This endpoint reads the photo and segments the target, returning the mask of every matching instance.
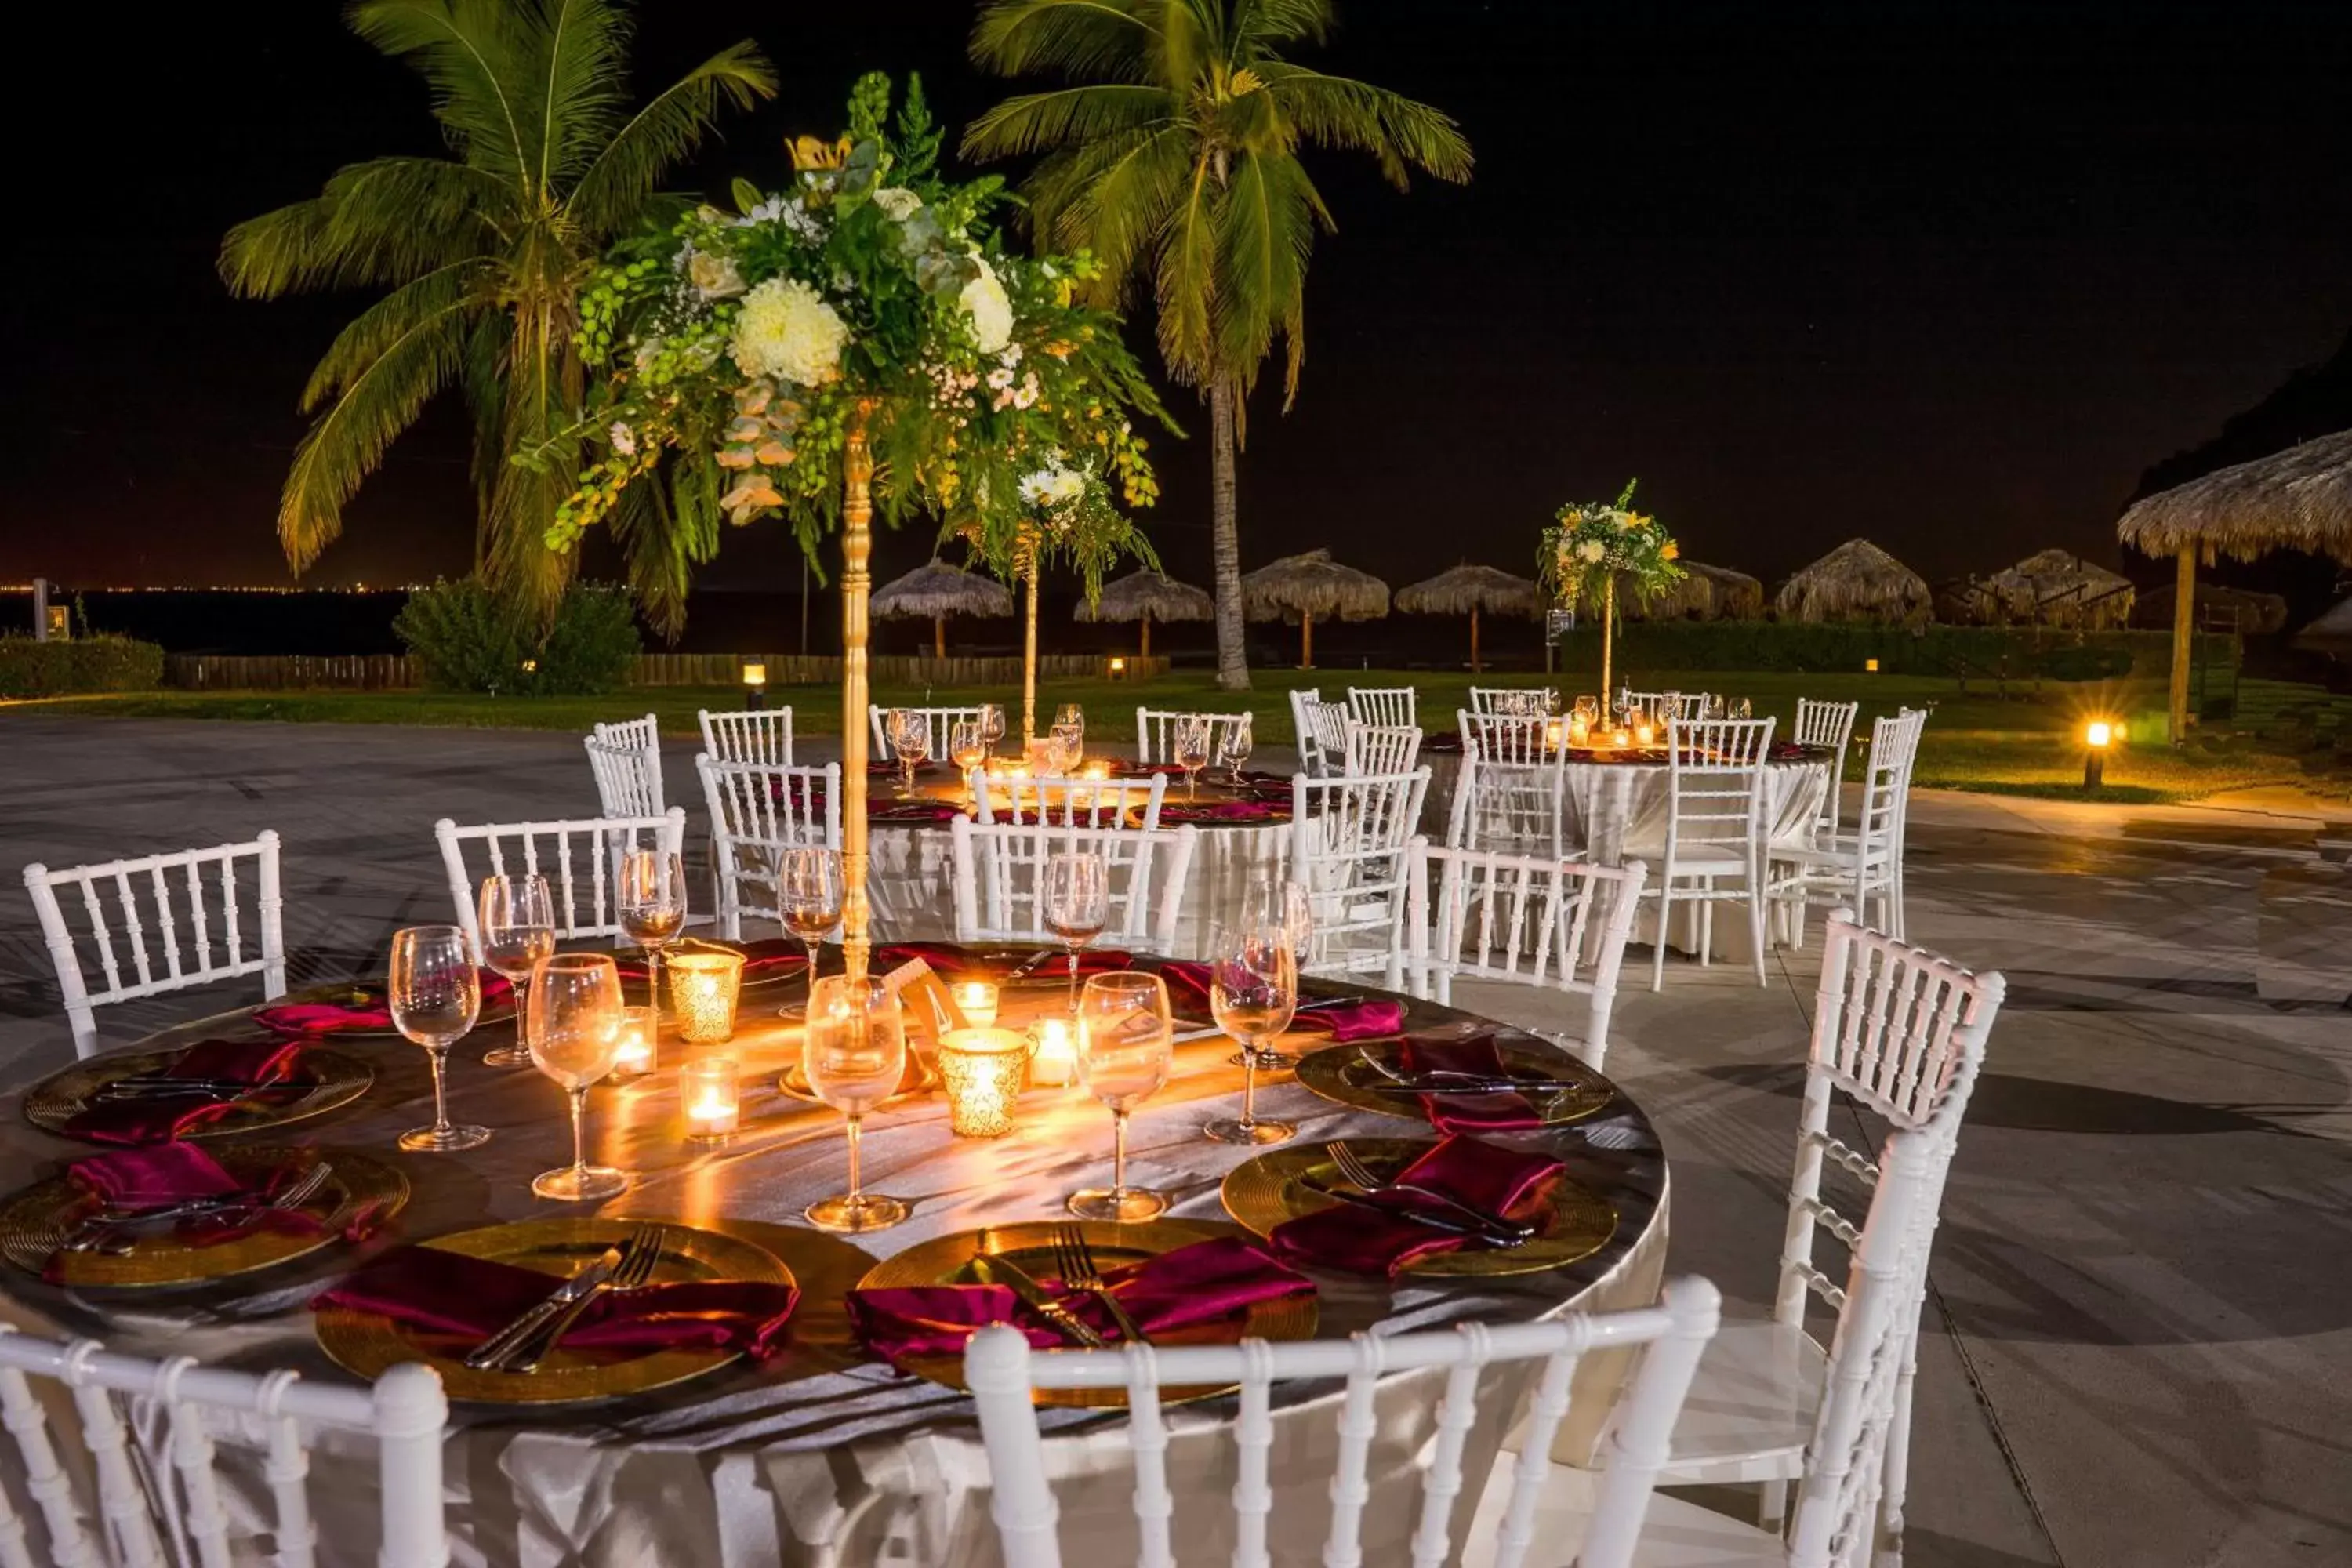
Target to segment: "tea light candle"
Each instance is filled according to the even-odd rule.
[[[952,988],[953,1000],[967,1023],[974,1028],[985,1029],[995,1023],[999,1007],[999,986],[982,980],[959,984]]]
[[[695,950],[670,954],[664,966],[669,976],[672,1005],[681,1039],[693,1044],[720,1044],[731,1039],[743,960],[742,954],[730,951]]]
[[[1097,760],[1087,763],[1083,771],[1084,776],[1088,779],[1097,781],[1106,780],[1111,775],[1108,762]]]
[[[618,1049],[607,1080],[620,1084],[639,1079],[653,1071],[657,1062],[658,1012],[652,1006],[631,1006],[623,1008]]]
[[[1545,740],[1548,749],[1555,751],[1559,750],[1563,744],[1564,728],[1561,721],[1556,719],[1549,721],[1546,727]]]
[[[938,1061],[950,1109],[950,1131],[962,1137],[996,1137],[1013,1129],[1013,1107],[1022,1090],[1029,1055],[1029,1044],[1024,1034],[1012,1030],[980,1027],[950,1030],[940,1037]]]
[[[715,1053],[690,1060],[681,1068],[679,1076],[681,1102],[684,1109],[687,1134],[690,1140],[709,1142],[722,1140],[739,1131],[740,1097],[738,1061],[730,1053]]]
[[[1034,1026],[1035,1050],[1031,1065],[1031,1078],[1039,1086],[1062,1087],[1070,1083],[1076,1072],[1076,1041],[1067,1021],[1061,1018],[1046,1018]]]
[[[1637,726],[1635,735],[1640,745],[1646,747],[1654,745],[1655,735],[1654,727],[1650,723],[1644,722]]]
[[[1586,746],[1590,738],[1591,726],[1588,721],[1580,716],[1571,716],[1568,724],[1568,737],[1570,745],[1580,748]]]
[[[1631,744],[1632,735],[1630,731],[1621,727],[1612,731],[1612,745],[1622,748]]]

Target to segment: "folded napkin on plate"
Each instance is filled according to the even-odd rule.
[[[1272,821],[1280,814],[1277,804],[1270,800],[1214,803],[1205,805],[1172,804],[1164,805],[1160,816],[1163,824]]]
[[[948,802],[918,802],[878,804],[868,808],[867,822],[914,824],[945,822],[966,815],[964,807]]]
[[[789,973],[805,966],[806,948],[795,938],[779,937],[738,943],[703,945],[700,951],[712,951],[719,945],[742,953],[745,960],[740,978],[747,983]],[[642,958],[634,954],[615,957],[618,978],[626,983],[644,983],[648,977],[648,967]]]
[[[239,1239],[264,1229],[294,1236],[314,1236],[320,1230],[320,1219],[299,1208],[273,1209],[266,1206],[273,1196],[306,1176],[313,1163],[307,1154],[271,1169],[257,1182],[240,1181],[206,1152],[190,1144],[174,1142],[94,1156],[68,1167],[68,1179],[110,1210],[135,1215],[205,1199],[248,1199],[252,1205],[184,1216],[173,1224],[172,1236],[182,1244],[205,1247]],[[357,1217],[349,1234],[355,1238],[373,1230],[376,1216],[372,1211]]]
[[[1335,1044],[1393,1036],[1403,1027],[1404,1004],[1397,999],[1373,999],[1296,1013],[1290,1032],[1325,1032]],[[1171,961],[1160,964],[1158,971],[1167,980],[1172,1003],[1191,1016],[1210,1016],[1210,964],[1188,961]]]
[[[289,1003],[257,1010],[253,1019],[262,1026],[285,1034],[316,1034],[354,1029],[389,1030],[394,1027],[384,990],[376,986],[354,986],[350,994],[360,999],[345,1003]],[[481,1007],[486,1011],[512,1002],[512,982],[486,968],[479,973]]]
[[[1433,1125],[1446,1132],[1528,1131],[1544,1125],[1543,1117],[1524,1094],[1507,1091],[1496,1093],[1424,1094],[1419,1098]],[[1483,1030],[1467,1036],[1407,1035],[1401,1043],[1399,1053],[1402,1068],[1409,1074],[1451,1072],[1480,1076],[1500,1076],[1509,1072],[1492,1032]]]
[[[337,1308],[380,1314],[407,1326],[480,1342],[548,1296],[562,1281],[539,1271],[424,1247],[409,1246],[394,1248],[312,1300],[312,1310]],[[732,1350],[761,1358],[773,1352],[797,1302],[798,1291],[791,1285],[749,1281],[696,1281],[658,1284],[638,1290],[602,1293],[559,1342],[568,1350],[645,1352],[690,1349]]]
[[[1465,1248],[1483,1249],[1482,1243],[1402,1217],[1387,1219],[1359,1204],[1342,1203],[1277,1226],[1268,1238],[1276,1254],[1293,1261],[1349,1272],[1392,1276],[1420,1258]],[[1509,1150],[1463,1134],[1442,1140],[1393,1179],[1424,1187],[1497,1219],[1531,1220],[1545,1210],[1564,1167],[1551,1155]],[[1420,1207],[1441,1218],[1457,1218],[1446,1206],[1391,1185],[1375,1194],[1373,1201],[1400,1213]]]
[[[197,1095],[105,1100],[94,1098],[61,1129],[66,1135],[92,1142],[123,1145],[157,1144],[175,1140],[227,1116],[250,1100],[307,1089],[310,1079],[299,1071],[299,1058],[308,1044],[302,1040],[209,1040],[194,1043],[157,1076],[225,1081],[251,1086],[246,1093],[213,1098]]]
[[[952,942],[908,942],[882,945],[872,952],[871,970],[883,973],[917,958],[922,958],[935,973],[944,978],[998,979],[1019,961],[996,954],[978,955]],[[1116,948],[1090,948],[1080,951],[1078,973],[1082,976],[1127,970],[1132,963],[1134,955]],[[1048,957],[1028,976],[1042,982],[1065,977],[1068,974],[1067,954],[1056,953]]]
[[[1162,1333],[1234,1315],[1257,1303],[1314,1290],[1313,1283],[1245,1239],[1223,1236],[1105,1271],[1105,1283],[1146,1333]],[[895,1363],[908,1357],[960,1354],[973,1331],[993,1323],[1019,1326],[1038,1349],[1067,1346],[1065,1337],[1018,1301],[1009,1288],[991,1284],[852,1289],[846,1304],[862,1340],[877,1355]],[[1046,1274],[1038,1281],[1073,1313],[1115,1343],[1119,1335],[1115,1320],[1091,1294],[1058,1291],[1059,1280]]]

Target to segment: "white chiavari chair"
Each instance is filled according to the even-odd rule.
[[[1346,726],[1345,773],[1360,775],[1407,773],[1418,764],[1418,755],[1424,734],[1417,725],[1380,725],[1350,720]]]
[[[1381,973],[1391,990],[1401,986],[1403,969],[1403,929],[1411,847],[1431,772],[1425,764],[1407,773],[1385,775],[1294,776],[1290,874],[1307,892],[1314,925],[1308,957],[1300,966],[1302,973],[1327,974]]]
[[[1539,715],[1458,713],[1464,749],[1448,819],[1447,841],[1449,847],[1564,857],[1572,850],[1567,836],[1565,750],[1547,743],[1554,721]]]
[[[1718,1292],[1703,1279],[1671,1281],[1659,1306],[1627,1312],[1570,1314],[1552,1321],[1317,1341],[1034,1352],[1021,1331],[998,1325],[979,1331],[964,1359],[992,1473],[992,1509],[1006,1568],[1119,1563],[1173,1568],[1177,1524],[1169,1448],[1233,1443],[1231,1467],[1206,1454],[1192,1468],[1234,1474],[1230,1516],[1202,1517],[1198,1497],[1181,1526],[1190,1559],[1199,1545],[1233,1542],[1233,1563],[1266,1564],[1272,1538],[1285,1544],[1284,1562],[1300,1561],[1319,1528],[1323,1563],[1405,1563],[1430,1568],[1453,1561],[1456,1506],[1464,1489],[1482,1484],[1462,1463],[1482,1405],[1505,1405],[1533,1384],[1529,1435],[1547,1443],[1567,1412],[1576,1364],[1586,1352],[1647,1347],[1621,1402],[1608,1464],[1574,1556],[1580,1568],[1628,1568],[1683,1392],[1720,1311]],[[1128,1391],[1128,1449],[1133,1458],[1132,1522],[1119,1521],[1114,1541],[1064,1541],[1032,1391],[1108,1387]],[[1560,1562],[1570,1536],[1545,1535],[1538,1557],[1537,1511],[1549,1466],[1540,1444],[1516,1464],[1492,1524],[1472,1533],[1480,1560],[1500,1568]],[[1345,1380],[1331,1410],[1330,1459],[1318,1467],[1288,1441],[1279,1472],[1270,1462],[1276,1436],[1271,1391],[1276,1382]],[[1163,1388],[1238,1384],[1240,1414],[1229,1428],[1189,1431],[1163,1415]],[[1417,1486],[1374,1485],[1371,1459],[1404,1442],[1428,1456]],[[1442,1378],[1443,1395],[1408,1411],[1383,1395],[1382,1379],[1419,1373],[1416,1386]]]
[[[442,1568],[449,1561],[441,1471],[447,1406],[438,1377],[414,1362],[392,1367],[368,1389],[309,1383],[290,1370],[257,1375],[204,1365],[184,1355],[158,1362],[113,1353],[95,1341],[50,1342],[0,1325],[0,1413],[32,1518],[16,1516],[0,1488],[0,1563],[16,1568],[51,1563],[61,1568],[163,1568],[168,1562],[215,1567],[269,1560],[289,1568],[310,1568],[320,1536],[310,1483],[313,1441],[324,1428],[373,1443],[381,1527],[370,1556],[380,1568]],[[354,1558],[353,1542],[331,1542]]]
[[[1130,829],[1003,824],[981,825],[961,816],[950,821],[956,940],[966,942],[983,941],[1059,942],[1045,926],[1040,892],[1045,864],[1055,854],[1090,851],[1103,858],[1108,874],[1109,919],[1099,943],[1173,957],[1181,903],[1197,836],[1192,826],[1147,832]]]
[[[1313,730],[1307,719],[1307,704],[1319,702],[1319,688],[1292,689],[1287,694],[1293,722],[1293,731],[1299,768],[1313,774],[1324,772],[1322,757],[1317,748]]]
[[[1169,779],[1165,774],[1110,779],[1003,774],[985,778],[985,786],[974,795],[975,820],[985,826],[998,821],[1046,826],[1157,830]]]
[[[1668,727],[1669,770],[1667,810],[1662,841],[1626,844],[1623,855],[1652,861],[1662,868],[1655,887],[1643,895],[1658,900],[1653,990],[1662,989],[1672,914],[1675,903],[1693,904],[1701,964],[1711,963],[1714,905],[1733,900],[1748,905],[1753,958],[1759,985],[1769,984],[1764,959],[1767,878],[1764,768],[1776,721],[1767,720],[1675,721]]]
[[[1809,908],[1816,902],[1852,907],[1864,919],[1899,938],[1903,934],[1897,887],[1902,817],[1910,758],[1905,744],[1925,713],[1907,713],[1874,720],[1856,826],[1852,831],[1817,832],[1811,843],[1773,843],[1769,848],[1773,900],[1794,946],[1802,948]]]
[[[54,966],[78,1057],[88,1058],[99,1047],[94,1008],[250,974],[260,973],[265,1002],[287,991],[278,835],[267,829],[254,840],[52,870],[38,862],[26,866],[23,874]],[[95,988],[81,955],[86,947],[96,960],[99,983]],[[239,876],[239,862],[247,862],[251,911]]]
[[[1704,718],[1710,697],[1706,693],[1687,693],[1673,690],[1641,692],[1621,688],[1620,706],[1650,715],[1654,721],[1663,724],[1670,721],[1695,722]]]
[[[1179,720],[1199,720],[1208,724],[1211,763],[1224,754],[1224,745],[1234,730],[1251,724],[1252,715],[1245,712],[1195,712],[1153,710],[1139,705],[1136,710],[1137,760],[1139,764],[1150,765],[1173,763],[1173,731]]]
[[[659,742],[657,715],[650,712],[640,718],[626,721],[593,723],[591,737],[613,745],[651,750],[657,750]]]
[[[1847,755],[1860,702],[1839,702],[1799,699],[1792,738],[1799,744],[1832,750],[1835,753],[1828,787],[1818,819],[1822,831],[1833,835],[1839,830],[1842,810],[1842,788]]]
[[[980,706],[963,707],[908,707],[903,710],[922,716],[928,731],[928,757],[936,763],[949,761],[950,734],[953,725],[963,722],[981,723],[983,710]],[[887,717],[897,705],[869,704],[868,714],[877,761],[895,761],[897,754],[887,733]]]
[[[553,900],[558,940],[622,935],[614,883],[620,857],[629,849],[644,847],[684,853],[685,811],[675,805],[663,814],[638,816],[460,826],[446,817],[436,822],[436,831],[458,923],[479,950],[476,894],[481,877],[500,874],[539,874],[546,879]],[[472,846],[476,864],[469,868],[467,847]]]
[[[1907,722],[1895,741],[1900,758],[1901,773],[1895,828],[1894,895],[1890,932],[1899,938],[1907,934],[1905,893],[1905,870],[1907,853],[1907,831],[1912,787],[1920,742],[1928,716],[1927,710],[1905,709],[1898,715]]]
[[[1410,865],[1407,911],[1407,989],[1449,1005],[1454,979],[1507,982],[1587,997],[1586,1024],[1580,1041],[1559,1036],[1590,1068],[1604,1069],[1609,1028],[1622,963],[1647,869],[1639,860],[1619,868],[1538,857],[1431,847],[1416,839]]]
[[[1348,711],[1344,704],[1321,701],[1314,689],[1289,693],[1301,771],[1318,775],[1337,771],[1344,766]]]
[[[1514,714],[1457,710],[1458,731],[1465,744],[1476,743],[1482,757],[1490,762],[1511,763],[1536,763],[1545,760],[1548,750],[1547,741],[1550,726],[1557,721],[1543,714]]]
[[[656,749],[614,744],[590,736],[583,742],[595,781],[601,815],[615,817],[657,816],[665,809],[659,756]]]
[[[707,710],[697,710],[707,754],[722,763],[751,763],[786,765],[793,764],[793,708],[788,705],[772,708],[716,712]]]
[[[1344,694],[1349,719],[1360,724],[1385,728],[1417,727],[1417,689],[1408,686],[1396,688],[1348,688]]]
[[[723,939],[740,940],[748,890],[761,900],[750,909],[761,918],[775,919],[780,853],[788,847],[813,846],[839,849],[842,844],[839,764],[818,766],[721,762],[705,753],[696,761],[710,823],[717,925]]]
[[[1471,686],[1468,689],[1470,712],[1485,714],[1523,713],[1537,710],[1549,711],[1557,703],[1558,689],[1546,687],[1504,688]]]

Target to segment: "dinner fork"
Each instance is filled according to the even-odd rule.
[[[1099,1271],[1083,1231],[1076,1225],[1065,1224],[1055,1227],[1053,1245],[1058,1275],[1066,1288],[1093,1296],[1102,1302],[1128,1342],[1150,1344],[1150,1339],[1112,1291]]]
[[[1523,1241],[1535,1235],[1535,1226],[1493,1215],[1430,1187],[1378,1176],[1347,1143],[1334,1141],[1325,1145],[1345,1181],[1368,1194],[1386,1190],[1408,1193],[1437,1203],[1460,1214],[1499,1240]]]
[[[198,1199],[148,1211],[120,1214],[103,1210],[81,1221],[60,1244],[63,1250],[108,1252],[115,1248],[125,1230],[142,1225],[235,1214],[295,1210],[318,1194],[332,1174],[332,1165],[322,1159],[281,1193],[268,1197],[240,1195]]]
[[[560,1308],[535,1331],[525,1335],[513,1350],[499,1359],[490,1370],[528,1373],[533,1372],[551,1354],[562,1337],[593,1302],[607,1293],[625,1293],[645,1288],[662,1255],[662,1226],[656,1225],[639,1226],[623,1244],[623,1256],[610,1279],[577,1300]]]

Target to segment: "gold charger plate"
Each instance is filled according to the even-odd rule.
[[[903,1073],[900,1089],[878,1103],[887,1106],[926,1096],[938,1088],[941,1079],[934,1058],[909,1047],[908,1055],[913,1083]],[[779,1076],[778,1089],[787,1097],[811,1104],[825,1104],[814,1091],[807,1077],[803,1061],[795,1060]]]
[[[1419,1099],[1412,1094],[1382,1092],[1379,1087],[1385,1082],[1372,1062],[1402,1073],[1402,1037],[1389,1037],[1316,1049],[1299,1058],[1296,1068],[1297,1081],[1320,1097],[1353,1108],[1426,1121]],[[1589,1118],[1607,1107],[1616,1096],[1609,1082],[1550,1047],[1497,1039],[1496,1047],[1507,1070],[1515,1075],[1540,1075],[1558,1079],[1559,1089],[1527,1095],[1546,1127],[1562,1125]]]
[[[345,982],[322,983],[276,999],[253,1011],[289,1005],[323,1005],[354,1007],[370,1007],[383,1005],[388,985],[381,981]],[[516,1013],[511,1000],[482,1005],[475,1024],[478,1028],[511,1021]],[[322,1035],[340,1035],[352,1038],[403,1039],[398,1028],[388,1026],[382,1027],[357,1027],[319,1031]]]
[[[740,1352],[687,1348],[618,1358],[557,1349],[534,1373],[498,1373],[468,1369],[462,1359],[478,1342],[396,1323],[381,1314],[330,1308],[315,1314],[315,1333],[321,1349],[343,1369],[371,1381],[402,1362],[423,1362],[438,1373],[451,1400],[509,1405],[545,1405],[614,1398],[648,1393],[707,1374],[740,1359]],[[446,1236],[420,1244],[428,1248],[535,1269],[560,1282],[650,1221],[625,1217],[563,1217],[516,1222]],[[764,1248],[730,1236],[661,1222],[662,1252],[651,1282],[735,1281],[794,1285],[791,1269]]]
[[[1202,1241],[1235,1235],[1235,1227],[1223,1222],[1164,1218],[1131,1224],[1076,1220],[1014,1223],[940,1236],[916,1245],[876,1265],[859,1283],[858,1289],[976,1284],[970,1267],[986,1241],[990,1255],[1003,1256],[1037,1279],[1059,1273],[1053,1249],[1054,1234],[1066,1225],[1080,1230],[1102,1272]],[[1311,1291],[1255,1304],[1238,1317],[1190,1326],[1154,1336],[1154,1345],[1234,1344],[1245,1338],[1286,1341],[1312,1338],[1318,1320],[1318,1300]],[[1040,1405],[1125,1409],[1125,1388],[1037,1391],[1033,1397]],[[950,1388],[964,1390],[961,1356],[908,1357],[903,1369]],[[1232,1385],[1166,1388],[1163,1404],[1204,1399],[1233,1391]]]
[[[363,1096],[373,1081],[373,1069],[362,1060],[323,1046],[312,1046],[301,1057],[301,1069],[312,1081],[284,1084],[264,1090],[272,1100],[248,1101],[227,1115],[184,1135],[191,1141],[229,1138],[280,1127],[335,1110]],[[28,1090],[22,1100],[24,1114],[34,1126],[60,1136],[72,1137],[66,1125],[89,1107],[90,1097],[118,1079],[161,1072],[177,1061],[186,1047],[153,1050],[131,1050],[94,1058],[58,1072]]]
[[[299,1210],[320,1222],[315,1234],[292,1234],[267,1229],[207,1246],[182,1238],[171,1226],[136,1230],[133,1250],[123,1256],[57,1252],[67,1229],[99,1207],[99,1201],[63,1176],[36,1184],[0,1201],[0,1256],[17,1268],[71,1289],[132,1289],[193,1285],[229,1279],[299,1259],[343,1239],[344,1233],[358,1222],[378,1226],[404,1208],[412,1190],[404,1174],[375,1159],[347,1150],[302,1151],[289,1147],[242,1146],[222,1150],[215,1157],[232,1176],[257,1185],[279,1168],[316,1157],[332,1166],[325,1186]],[[58,1272],[47,1273],[54,1258]]]
[[[1435,1278],[1492,1278],[1538,1272],[1574,1263],[1600,1250],[1613,1237],[1619,1219],[1613,1205],[1589,1186],[1563,1176],[1554,1193],[1551,1208],[1538,1237],[1517,1247],[1486,1250],[1465,1249],[1426,1257],[1406,1267],[1405,1274]],[[1225,1207],[1242,1225],[1263,1238],[1283,1222],[1336,1205],[1338,1201],[1315,1192],[1309,1182],[1345,1184],[1325,1142],[1300,1142],[1260,1154],[1228,1172],[1220,1193]],[[1391,1177],[1434,1146],[1434,1141],[1351,1137],[1343,1141],[1377,1175]]]

